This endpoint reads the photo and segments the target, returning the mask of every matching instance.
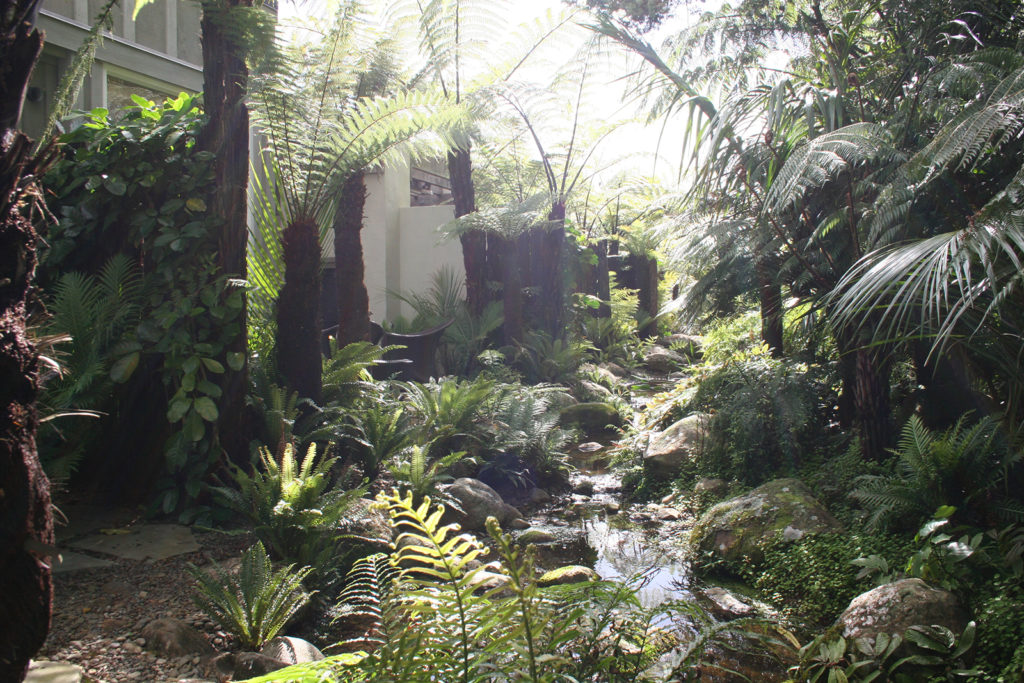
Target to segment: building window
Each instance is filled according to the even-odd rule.
[[[138,95],[148,100],[161,103],[171,95],[167,93],[158,91],[108,75],[107,80],[107,108],[115,119],[115,113],[124,108],[135,105],[131,98],[132,94]]]
[[[410,172],[410,190],[411,194],[410,201],[410,206],[428,206],[450,204],[452,200],[450,181],[447,177],[422,169],[412,168]]]

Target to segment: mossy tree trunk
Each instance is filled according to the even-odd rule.
[[[26,331],[26,305],[35,272],[37,236],[28,213],[34,191],[32,179],[45,171],[46,159],[33,155],[31,141],[16,129],[30,77],[43,47],[43,34],[33,27],[39,0],[0,0],[0,616],[0,681],[22,681],[30,659],[44,643],[51,622],[52,580],[48,555],[54,541],[49,483],[39,463],[35,437],[39,423],[36,402],[39,386],[39,357]]]
[[[249,168],[249,115],[245,100],[248,78],[245,47],[231,37],[231,9],[252,6],[252,0],[217,0],[204,2],[201,27],[204,68],[204,108],[209,117],[201,143],[204,149],[214,153],[214,187],[211,211],[224,219],[219,238],[219,265],[223,275],[241,280],[246,279],[247,217],[247,191]],[[248,458],[249,429],[245,399],[248,388],[248,356],[246,308],[243,304],[236,320],[238,333],[225,352],[242,361],[239,370],[225,359],[224,366],[228,369],[223,378],[217,429],[221,445],[231,458],[239,462]]]

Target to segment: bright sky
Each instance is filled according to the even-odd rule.
[[[681,142],[680,124],[662,126],[661,122],[648,126],[633,121],[614,131],[601,142],[590,164],[593,169],[612,167],[617,170],[629,170],[636,174],[647,175],[654,173],[670,182],[676,172]],[[585,122],[597,126],[610,122],[643,118],[637,103],[626,96],[626,84],[622,79],[634,57],[623,53],[596,64],[587,74],[592,88],[583,108]],[[545,86],[560,63],[568,63],[591,34],[583,29],[562,34],[549,50],[544,63],[526,66],[516,74],[517,79],[535,82],[539,86]],[[564,10],[566,6],[557,0],[518,0],[508,22],[510,27],[544,17],[548,12]],[[279,6],[279,15],[282,25],[295,17],[326,16],[331,2],[324,0],[282,0]],[[680,29],[682,19],[671,19],[646,39],[657,47],[665,37]],[[571,117],[567,114],[564,123],[569,124]],[[660,158],[655,159],[660,149]]]

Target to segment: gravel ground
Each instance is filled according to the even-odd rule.
[[[109,683],[136,681],[159,683],[197,679],[208,680],[199,657],[163,658],[146,651],[141,631],[151,620],[169,617],[183,620],[193,625],[220,651],[234,650],[229,636],[216,628],[192,602],[194,581],[186,570],[188,562],[202,567],[212,560],[222,564],[239,555],[250,542],[247,538],[207,532],[193,532],[202,550],[160,561],[117,560],[110,567],[55,574],[53,620],[47,641],[35,658],[76,664],[84,669],[87,676]]]

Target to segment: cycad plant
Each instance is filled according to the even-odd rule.
[[[520,390],[507,392],[498,402],[492,414],[495,425],[495,439],[489,447],[495,451],[514,453],[529,465],[538,478],[545,480],[564,478],[570,469],[564,449],[573,435],[572,431],[561,428],[559,424],[560,413],[556,406],[552,405],[551,394],[542,388],[524,387]]]
[[[993,512],[1019,521],[1024,520],[1024,507],[1007,488],[1015,469],[1019,469],[1022,457],[1019,449],[1011,448],[995,419],[986,416],[971,426],[963,417],[948,431],[937,435],[925,426],[916,414],[909,419],[903,430],[897,451],[897,471],[892,475],[867,475],[860,478],[860,485],[851,495],[873,512],[869,520],[874,526],[890,523],[920,524],[940,506],[953,506],[974,523],[985,523]]]
[[[279,558],[313,567],[321,579],[330,572],[338,550],[338,527],[351,505],[366,492],[361,488],[345,491],[331,487],[331,469],[336,461],[334,457],[317,458],[316,444],[310,445],[301,463],[296,459],[294,444],[287,444],[279,460],[266,448],[260,449],[260,466],[250,474],[236,466],[231,466],[231,474],[237,488],[224,486],[213,489],[223,505],[247,518],[259,539]]]
[[[281,630],[298,610],[307,603],[311,595],[302,589],[302,580],[312,571],[308,566],[294,571],[294,565],[289,565],[274,571],[262,543],[258,542],[244,553],[237,576],[231,575],[214,562],[214,574],[190,564],[187,569],[197,583],[195,603],[222,628],[236,637],[245,649],[258,650]]]
[[[471,441],[479,441],[480,429],[477,424],[477,419],[494,388],[494,383],[485,379],[462,381],[451,377],[424,384],[413,382],[404,383],[405,398],[411,411],[418,421],[422,431],[421,442],[427,444],[427,449],[433,452],[449,452],[457,447],[467,447]]]
[[[387,403],[374,401],[352,415],[350,426],[346,433],[348,443],[352,448],[365,476],[371,481],[377,478],[381,468],[409,446],[413,432],[402,407]]]
[[[445,492],[438,489],[439,484],[452,481],[452,476],[445,470],[466,455],[463,451],[458,451],[431,461],[428,456],[428,450],[419,446],[412,446],[405,451],[405,457],[389,467],[391,472],[401,490],[409,494],[417,505],[431,497],[450,506],[458,509],[459,505],[456,499]]]

